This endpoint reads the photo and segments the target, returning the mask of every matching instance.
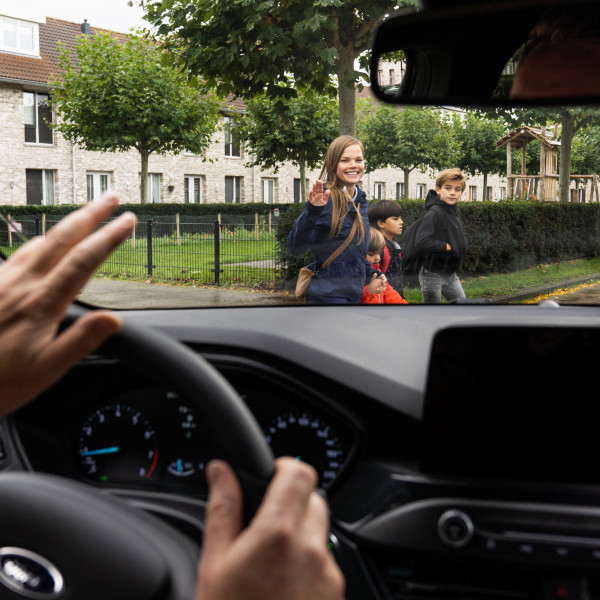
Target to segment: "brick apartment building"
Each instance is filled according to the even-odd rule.
[[[140,157],[136,150],[118,153],[92,152],[74,146],[46,124],[53,118],[49,106],[50,89],[47,83],[57,68],[57,41],[73,48],[78,35],[97,31],[90,23],[78,24],[50,18],[31,21],[0,14],[0,150],[3,160],[0,176],[0,204],[83,204],[108,188],[117,190],[123,203],[139,203]],[[284,203],[301,201],[299,169],[289,164],[283,164],[276,173],[256,167],[245,167],[248,158],[228,129],[230,111],[244,109],[241,103],[233,102],[222,109],[222,124],[205,156],[214,162],[203,161],[202,157],[185,154],[149,157],[148,202],[253,202]],[[404,175],[398,169],[382,169],[365,175],[363,185],[370,198],[400,198]],[[409,197],[422,197],[435,181],[426,173],[412,172]],[[465,200],[481,199],[481,182],[474,178],[469,180]],[[490,177],[493,199],[501,197],[503,184]],[[308,172],[306,185],[318,177],[318,172]]]

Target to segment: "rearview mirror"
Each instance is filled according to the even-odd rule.
[[[471,0],[421,0],[425,8],[405,11],[383,22],[373,38],[371,63],[371,87],[376,97],[387,103],[468,106],[521,106],[547,104],[597,104],[600,100],[600,83],[597,75],[600,70],[600,0],[484,0],[476,3]],[[586,45],[580,51],[549,59],[546,90],[539,92],[542,68],[527,74],[526,82],[536,86],[535,90],[516,97],[513,81],[518,68],[522,49],[528,42],[533,31],[537,32],[547,23],[550,10],[553,18],[552,27],[561,26],[573,31],[573,37],[551,42],[554,54],[564,47],[558,44]],[[577,31],[570,25],[577,21]]]

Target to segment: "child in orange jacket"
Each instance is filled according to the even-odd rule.
[[[378,278],[374,275],[372,281],[363,287],[363,293],[361,299],[361,304],[408,304],[406,300],[386,281],[385,285],[381,287],[381,277],[385,278],[384,274]],[[378,230],[372,227],[370,230],[369,245],[366,257],[367,262],[374,268],[379,270],[379,265],[380,255],[385,245],[385,239],[382,233]]]

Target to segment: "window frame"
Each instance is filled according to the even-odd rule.
[[[261,202],[268,204],[276,204],[276,178],[261,178]],[[265,188],[271,188],[266,190],[268,192],[270,192],[270,200],[265,200]]]
[[[147,203],[151,203],[152,204],[161,202],[161,173],[148,173],[146,196]]]
[[[242,203],[243,185],[243,177],[239,176],[225,176],[225,203],[240,204]],[[231,183],[231,199],[228,199],[228,190],[229,186],[228,183]]]
[[[204,176],[200,175],[184,175],[184,203],[195,204],[204,204],[204,197],[205,187]],[[198,181],[198,200],[195,199],[196,183]],[[190,196],[190,192],[194,192],[194,194]]]
[[[86,171],[86,201],[89,202],[98,197],[105,191],[112,189],[112,173],[107,171]],[[102,177],[106,177],[106,187],[103,188],[102,181]],[[92,182],[92,194],[90,198],[90,177]]]
[[[22,55],[39,57],[39,24],[34,22],[19,19],[6,16],[0,16],[0,51]],[[15,25],[15,45],[10,45],[5,43],[5,25]],[[24,48],[21,42],[23,38],[23,29],[31,30],[31,37],[32,45],[31,49]]]
[[[29,145],[50,146],[54,146],[54,133],[52,128],[44,119],[49,115],[49,122],[52,123],[52,111],[50,107],[50,100],[51,96],[50,93],[23,89],[23,107],[24,129],[25,144]],[[27,109],[29,105],[33,107],[32,113],[34,118],[33,124],[27,122]],[[39,141],[42,137],[41,132],[49,136],[50,141]],[[46,97],[45,111],[43,110],[44,106],[40,104],[40,97]],[[32,105],[26,104],[26,97],[32,96],[33,100]],[[33,131],[33,140],[31,133]]]
[[[224,131],[225,157],[232,158],[241,158],[241,144],[239,135],[235,133],[235,125],[232,118],[228,116],[224,116]]]
[[[30,201],[29,190],[30,180],[30,174],[35,173],[41,173],[41,189],[42,193],[40,205],[43,206],[49,206],[57,204],[56,199],[56,169],[26,169],[26,205],[39,205],[36,203]]]

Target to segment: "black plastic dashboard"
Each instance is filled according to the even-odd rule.
[[[315,464],[330,499],[334,550],[348,580],[348,598],[509,598],[600,597],[600,508],[600,487],[595,430],[598,410],[589,387],[600,345],[600,314],[592,307],[492,307],[488,306],[299,308],[295,307],[123,312],[123,319],[164,331],[201,353],[224,374],[247,402],[277,454],[292,454]],[[116,493],[153,512],[167,514],[178,525],[201,510],[205,488],[201,466],[211,457],[210,436],[227,435],[216,423],[202,423],[181,400],[158,382],[121,364],[91,356],[60,384],[10,421],[10,440],[20,448],[16,464],[89,482],[103,492]],[[131,424],[120,430],[122,414]]]

